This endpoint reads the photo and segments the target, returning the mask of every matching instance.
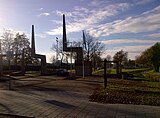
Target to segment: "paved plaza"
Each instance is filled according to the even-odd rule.
[[[102,84],[103,80],[102,78],[97,79],[97,78],[86,79],[78,78],[74,80],[69,80],[62,77],[50,76],[28,76],[24,77],[17,77],[16,80],[12,81],[12,90],[8,90],[8,83],[1,82],[0,97],[0,113],[5,114],[10,114],[19,115],[38,118],[160,118],[160,107],[143,105],[137,105],[115,104],[105,104],[90,102],[88,98],[96,87]]]

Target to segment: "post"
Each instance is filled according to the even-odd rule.
[[[116,65],[116,73],[118,76],[119,72],[119,62],[117,60]]]
[[[71,44],[70,49],[71,54],[70,61],[70,75],[72,78],[72,52],[73,54],[72,46],[72,42],[67,42]]]
[[[12,79],[10,77],[9,82],[9,90],[12,90]]]
[[[72,45],[72,41],[71,44],[71,71],[72,69],[72,52],[73,54]]]
[[[3,74],[2,70],[3,72],[3,61],[2,63],[3,59],[2,61],[2,55],[0,53],[0,76],[4,75]]]
[[[83,66],[82,70],[83,74],[83,79],[85,76],[85,71],[84,73],[85,68],[84,61],[84,43],[83,46]]]
[[[84,73],[85,69],[84,60],[84,56],[83,59],[83,69],[82,67],[83,75],[83,79],[85,76],[85,71]]]
[[[108,87],[107,86],[107,69],[106,68],[107,60],[105,58],[104,63],[104,88]]]
[[[0,41],[0,76],[2,76],[3,67],[3,63],[2,60],[3,62],[2,56],[1,43],[1,39]]]
[[[24,58],[25,54],[24,56],[25,50],[24,48],[22,51],[22,53],[21,66],[21,71],[22,75],[25,75],[25,56]]]
[[[94,65],[94,71],[96,71],[96,64],[95,57],[93,61]]]

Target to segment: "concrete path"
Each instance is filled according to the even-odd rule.
[[[92,81],[88,80],[79,79],[75,80],[65,80],[62,78],[58,78],[53,76],[49,77],[45,76],[39,77],[33,77],[31,76],[26,78],[24,77],[19,78],[13,82],[13,86],[14,90],[10,91],[5,89],[6,90],[0,90],[0,113],[20,115],[38,118],[160,118],[160,107],[141,105],[136,105],[114,104],[104,104],[89,102],[88,97],[92,92],[93,88],[94,88],[100,84],[102,84],[102,80],[97,81],[97,80],[92,79]]]

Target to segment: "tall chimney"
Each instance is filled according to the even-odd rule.
[[[67,41],[66,30],[65,19],[65,15],[63,13],[63,51],[66,51],[67,49]]]
[[[35,54],[35,42],[34,29],[34,25],[32,25],[32,33],[31,46],[31,53],[34,54]]]

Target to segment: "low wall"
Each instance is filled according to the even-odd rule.
[[[92,62],[90,61],[84,61],[84,74],[85,76],[89,76],[92,75]],[[79,76],[83,76],[83,63],[79,63],[75,62],[75,67],[76,75]]]

